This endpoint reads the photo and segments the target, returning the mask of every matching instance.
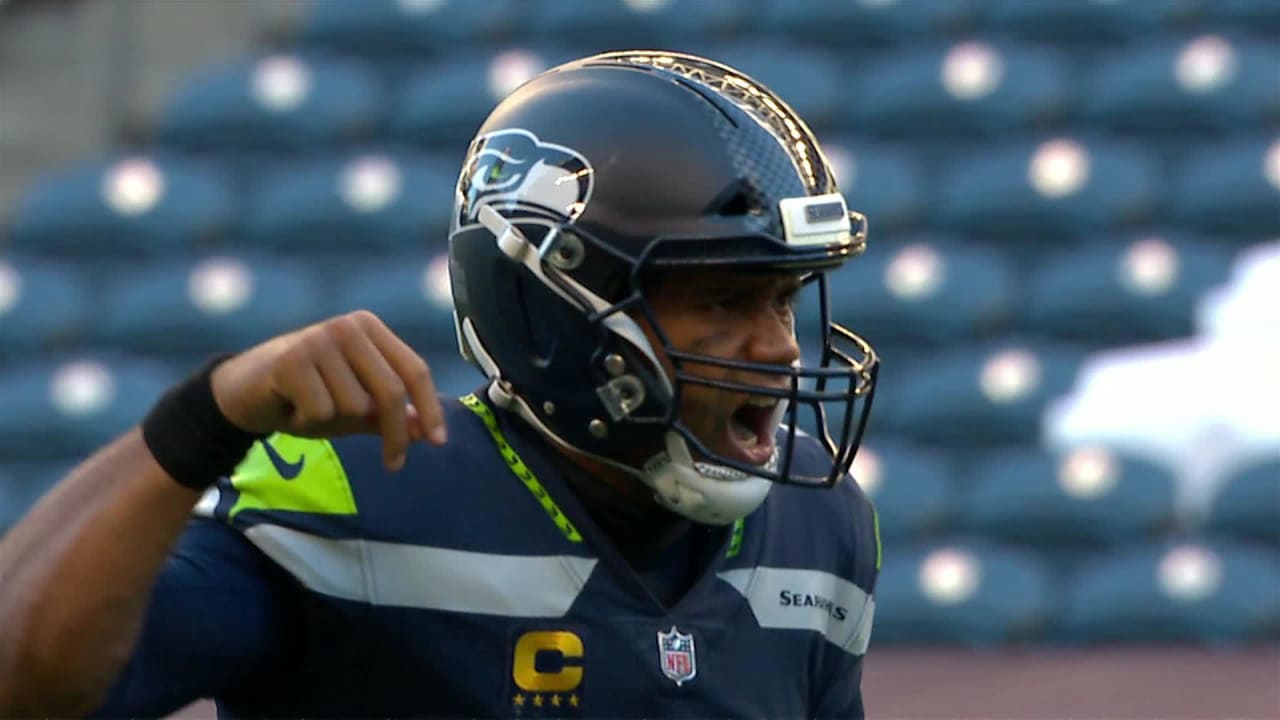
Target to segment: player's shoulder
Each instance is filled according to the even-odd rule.
[[[832,487],[823,489],[781,484],[773,489],[763,509],[771,538],[768,551],[773,563],[788,565],[818,564],[831,568],[862,586],[871,588],[879,568],[881,553],[877,514],[872,500],[852,477],[847,474]],[[805,436],[798,447],[793,462],[799,471],[819,471],[830,466],[830,455],[817,439]]]
[[[472,396],[442,399],[449,440],[443,447],[417,442],[410,447],[403,470],[392,472],[383,465],[382,438],[375,435],[354,435],[335,438],[308,438],[278,433],[256,443],[231,475],[220,483],[212,497],[206,496],[203,515],[219,517],[239,525],[249,525],[268,517],[274,522],[286,519],[290,525],[328,535],[359,535],[359,518],[393,507],[439,508],[444,492],[441,485],[463,473],[472,483],[508,470],[495,446],[495,440]]]
[[[771,498],[781,511],[803,518],[818,519],[835,527],[851,527],[874,517],[874,507],[872,501],[854,479],[846,474],[836,485],[828,490],[783,485],[784,491],[772,493]],[[797,445],[791,462],[794,473],[809,475],[825,475],[832,465],[831,455],[819,440],[804,433],[796,438]]]
[[[873,506],[861,488],[847,475],[830,489],[779,483],[774,486],[762,507],[745,519],[739,553],[727,561],[729,570],[720,575],[747,597],[757,617],[774,626],[819,630],[828,640],[856,657],[866,653],[874,614],[874,594],[881,554]],[[804,474],[816,474],[831,466],[830,456],[819,441],[806,437],[793,455],[791,465]]]

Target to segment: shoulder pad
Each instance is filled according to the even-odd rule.
[[[333,515],[356,515],[357,507],[347,474],[337,452],[329,440],[297,437],[278,433],[256,443],[228,481],[238,496],[229,513],[230,518],[245,510],[292,511]]]

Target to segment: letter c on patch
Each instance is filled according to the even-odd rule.
[[[583,669],[580,663],[585,651],[581,638],[572,632],[562,631],[533,631],[523,634],[516,643],[512,673],[516,685],[523,690],[533,692],[564,692],[574,690],[582,683]],[[557,655],[563,667],[554,671],[538,671],[536,659],[542,653]],[[571,659],[578,663],[568,664]]]

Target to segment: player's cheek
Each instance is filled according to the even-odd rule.
[[[712,441],[716,436],[715,431],[725,416],[723,392],[702,386],[686,385],[681,402],[681,418],[685,425],[704,441]]]

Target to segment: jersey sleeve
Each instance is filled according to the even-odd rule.
[[[299,646],[292,605],[297,593],[293,581],[237,531],[217,521],[194,518],[184,532],[162,570],[152,594],[139,641],[128,664],[94,717],[161,717],[201,698],[252,696],[261,685],[287,665]]]

